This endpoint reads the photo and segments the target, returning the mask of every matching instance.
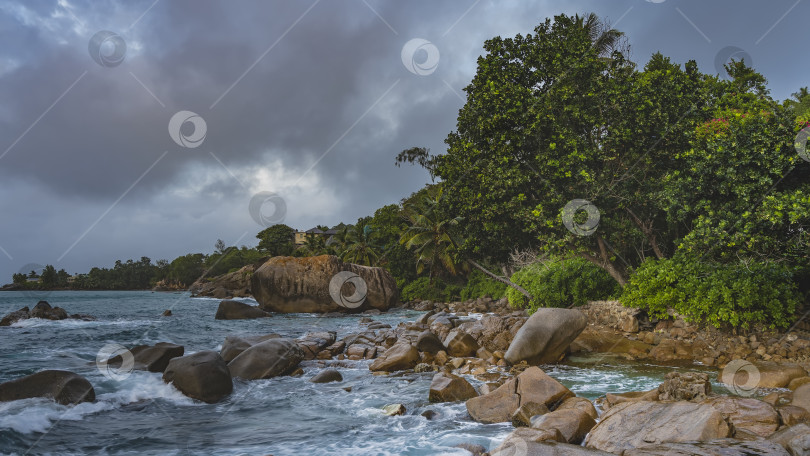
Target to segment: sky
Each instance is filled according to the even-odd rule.
[[[131,258],[171,259],[190,252],[211,253],[218,238],[228,245],[256,245],[255,233],[276,222],[299,229],[353,222],[387,204],[395,204],[431,180],[419,167],[394,167],[394,156],[403,149],[421,145],[441,154],[465,99],[463,88],[472,80],[485,39],[531,33],[536,25],[557,14],[595,13],[626,34],[633,60],[641,66],[657,51],[680,63],[695,59],[703,73],[722,74],[720,64],[732,57],[743,58],[766,77],[773,97],[782,100],[809,84],[810,61],[805,54],[810,0],[720,0],[709,2],[666,0],[519,1],[269,0],[54,0],[0,1],[0,283],[10,282],[14,272],[30,270],[29,264],[51,264],[72,274]]]

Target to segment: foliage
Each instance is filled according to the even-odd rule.
[[[661,176],[667,172],[673,152],[686,149],[693,127],[709,118],[705,108],[714,95],[708,88],[708,77],[700,73],[692,60],[683,67],[656,53],[641,72],[617,49],[621,35],[592,16],[558,16],[536,26],[534,34],[509,38],[496,37],[484,43],[485,55],[479,58],[477,72],[467,89],[467,101],[459,114],[456,131],[447,136],[448,154],[436,156],[436,172],[446,187],[448,214],[465,218],[462,253],[502,263],[514,249],[539,248],[548,252],[564,251],[584,258],[606,269],[619,283],[625,283],[629,270],[650,255],[663,256],[674,249],[675,231],[659,206],[656,193]],[[575,236],[564,227],[561,210],[573,199],[589,199],[602,213],[597,233],[591,236]]]
[[[374,230],[371,224],[371,217],[365,217],[358,220],[354,226],[347,227],[345,237],[345,246],[342,255],[342,259],[347,262],[369,266],[375,266],[379,258],[378,248],[374,238]]]
[[[653,317],[668,318],[668,309],[672,308],[690,321],[705,322],[717,327],[725,323],[735,327],[749,328],[753,324],[761,323],[771,328],[786,327],[791,323],[795,311],[801,304],[802,297],[794,281],[794,270],[784,265],[773,263],[756,262],[745,264],[740,262],[724,264],[702,261],[697,258],[678,255],[670,259],[646,261],[636,272],[620,298],[624,305],[644,309]]]
[[[467,278],[467,285],[461,290],[460,295],[462,300],[474,299],[487,296],[493,299],[499,299],[506,294],[507,286],[488,277],[481,271],[476,269],[471,272]]]
[[[443,302],[448,302],[460,299],[462,288],[459,284],[446,282],[440,279],[423,276],[405,285],[400,291],[402,301],[427,300]]]
[[[620,289],[619,285],[602,269],[582,258],[574,258],[562,260],[551,260],[530,265],[518,271],[512,276],[512,280],[527,289],[535,299],[525,305],[524,296],[511,288],[506,290],[506,294],[512,307],[528,307],[532,313],[542,307],[568,307],[585,305],[587,301],[608,299],[617,295]]]
[[[277,224],[269,227],[258,233],[256,237],[260,241],[257,247],[260,250],[271,256],[287,256],[292,254],[294,249],[294,236],[295,230],[287,225],[281,224]]]
[[[247,265],[257,263],[267,257],[266,253],[261,251],[243,246],[241,248],[233,247],[224,247],[224,243],[222,249],[218,248],[214,253],[206,257],[204,263],[206,277],[213,277],[237,270]]]
[[[450,231],[461,221],[460,217],[447,218],[439,206],[444,188],[440,185],[429,187],[427,192],[423,197],[410,202],[406,205],[403,212],[408,221],[408,227],[402,235],[400,243],[415,251],[417,258],[416,265],[418,274],[422,272],[426,265],[429,269],[431,278],[436,276],[442,270],[450,275],[456,275],[460,270],[459,266],[461,262],[457,254],[457,244]]]

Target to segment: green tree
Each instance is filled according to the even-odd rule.
[[[28,276],[26,274],[22,273],[16,273],[12,275],[13,282],[14,284],[21,285],[26,283],[27,281]]]
[[[264,229],[255,236],[260,241],[257,247],[260,251],[266,252],[269,256],[282,256],[291,255],[295,249],[294,242],[294,236],[295,230],[287,225],[281,224],[277,224]]]
[[[672,155],[687,148],[689,136],[695,125],[707,117],[706,106],[712,95],[706,88],[707,76],[700,74],[694,61],[682,68],[660,55],[654,55],[641,73],[619,50],[621,34],[592,16],[561,16],[538,25],[533,34],[504,39],[496,37],[484,43],[486,54],[479,59],[477,72],[467,89],[467,102],[459,113],[457,129],[447,137],[448,153],[435,158],[435,169],[445,186],[447,213],[465,218],[460,250],[469,257],[503,264],[514,249],[540,249],[577,255],[605,269],[620,284],[626,283],[630,270],[648,256],[664,256],[673,250],[677,231],[657,201],[655,185],[673,163]],[[574,199],[588,200],[598,208],[601,218],[595,234],[580,237],[565,228],[563,208]]]
[[[42,288],[54,288],[57,284],[57,273],[55,269],[52,265],[46,265],[40,277],[40,283]]]
[[[370,223],[372,217],[365,217],[358,219],[356,224],[352,226],[346,231],[345,242],[345,246],[342,257],[343,261],[369,266],[375,266],[379,256],[378,249],[373,240],[373,227]]]
[[[190,285],[204,274],[205,270],[204,265],[205,255],[200,253],[195,254],[189,254],[181,256],[172,261],[169,267],[169,271],[168,278],[186,286]]]

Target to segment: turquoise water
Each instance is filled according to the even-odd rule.
[[[337,330],[338,338],[361,330],[356,316],[325,318],[310,314],[276,315],[270,319],[223,321],[213,319],[219,300],[191,297],[186,293],[118,292],[53,292],[45,298],[54,306],[61,306],[71,313],[93,314],[99,321],[52,321],[35,319],[19,322],[11,327],[0,327],[0,383],[45,369],[66,369],[86,376],[95,387],[97,402],[67,407],[40,398],[0,403],[0,454],[182,455],[189,454],[239,455],[469,455],[453,446],[469,442],[493,449],[512,430],[509,424],[484,425],[471,421],[463,404],[431,404],[426,400],[432,373],[373,376],[368,370],[369,361],[343,362],[343,383],[313,384],[307,380],[321,369],[314,360],[302,363],[305,375],[246,382],[236,380],[232,396],[217,404],[205,404],[189,399],[161,380],[161,374],[135,371],[121,380],[106,377],[95,367],[96,354],[107,344],[133,345],[172,342],[185,346],[186,354],[204,350],[219,350],[226,335],[276,333],[296,338],[310,331]],[[546,371],[578,394],[592,399],[609,392],[646,390],[658,385],[669,369],[624,363],[604,357],[574,358],[570,364],[544,367]],[[36,297],[14,292],[0,293],[0,312],[4,314],[36,303]],[[421,313],[399,309],[373,318],[393,325],[417,318]],[[381,415],[380,408],[389,403],[403,403],[408,411],[404,416],[388,417]],[[420,415],[429,409],[439,413],[432,421]],[[172,309],[173,317],[159,317],[165,309]],[[343,391],[344,386],[352,386],[352,392]],[[475,386],[481,383],[469,376]]]

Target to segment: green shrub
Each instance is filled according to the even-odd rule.
[[[500,282],[491,279],[482,272],[476,269],[472,271],[468,278],[467,285],[461,290],[460,294],[461,300],[469,300],[487,296],[493,299],[499,299],[505,295],[507,286]]]
[[[645,261],[631,278],[620,299],[624,305],[647,310],[650,317],[667,318],[667,309],[672,308],[686,319],[695,322],[705,322],[719,328],[724,322],[736,327],[749,328],[751,324],[761,323],[771,328],[788,327],[797,308],[801,305],[802,297],[794,281],[794,272],[788,267],[772,263],[734,264],[720,264],[700,261],[681,256],[670,259]]]
[[[429,277],[421,277],[403,286],[401,290],[401,298],[403,301],[426,300],[445,302],[453,300],[453,293],[455,292],[457,296],[461,286],[455,285],[449,285],[439,279],[434,278],[432,284]]]
[[[525,306],[524,301],[524,296],[516,290],[510,287],[506,289],[506,294],[512,307],[528,307],[532,313],[541,307],[559,307],[580,306],[586,304],[590,300],[602,300],[617,296],[620,291],[618,283],[604,270],[584,259],[577,258],[562,260],[554,260],[533,264],[522,269],[513,274],[511,280],[528,291],[535,298]]]

